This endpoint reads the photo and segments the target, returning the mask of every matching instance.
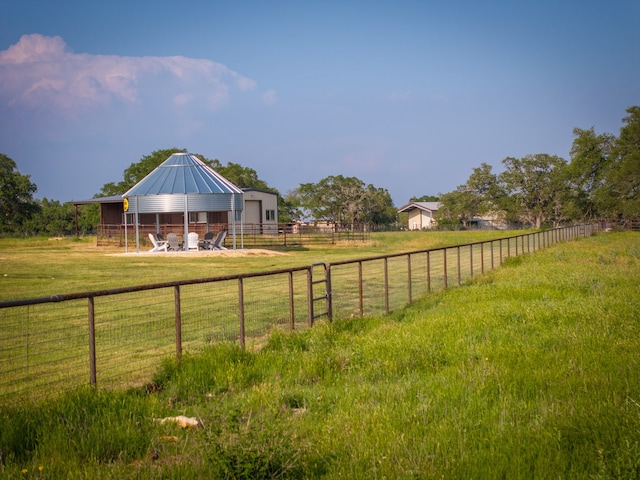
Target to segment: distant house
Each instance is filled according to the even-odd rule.
[[[411,202],[398,210],[399,213],[408,213],[408,230],[417,230],[426,229],[434,227],[436,223],[434,218],[437,211],[441,207],[441,202]]]

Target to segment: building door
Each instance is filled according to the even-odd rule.
[[[244,228],[246,233],[253,234],[261,234],[262,216],[262,202],[259,200],[246,200],[244,206],[245,213],[245,217]]]

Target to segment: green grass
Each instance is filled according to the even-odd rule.
[[[123,248],[105,247],[95,247],[95,237],[80,238],[50,239],[44,238],[0,239],[0,301],[91,291],[161,282],[218,276],[311,265],[315,263],[345,260],[445,246],[490,239],[506,235],[515,235],[522,232],[479,231],[475,232],[403,232],[373,233],[369,242],[343,243],[339,245],[277,250],[280,255],[239,257],[170,255],[139,255],[132,253],[125,256]]]
[[[73,301],[18,307],[1,311],[3,328],[0,332],[0,374],[5,380],[0,386],[0,402],[16,401],[48,395],[87,383],[90,377],[88,307],[86,299]],[[95,301],[95,340],[97,385],[108,388],[142,385],[158,366],[160,359],[175,351],[175,308],[173,287],[147,291],[97,297]],[[364,256],[369,248],[375,248],[377,260],[363,262],[363,312],[369,315],[404,306],[408,301],[407,254],[381,261],[379,253],[400,247],[416,249],[416,242],[449,243],[451,238],[415,233],[409,234],[379,235],[376,247],[344,245],[322,250],[328,258],[339,258],[349,251]],[[225,281],[180,287],[183,350],[195,351],[214,341],[239,341],[238,281]],[[291,320],[288,298],[288,276],[284,274],[247,278],[244,282],[244,332],[249,344],[262,344],[272,328],[289,328],[290,320],[299,330],[308,324],[307,295],[307,271],[294,274],[293,296],[295,317]],[[334,265],[332,277],[333,315],[337,318],[360,314],[358,296],[358,263]],[[74,248],[71,252],[43,253],[41,270],[52,267],[43,260],[65,263],[67,277],[77,282],[91,268],[103,260],[104,254],[92,251],[86,242],[72,241],[67,244],[54,243],[52,248]],[[430,282],[425,279],[428,256],[424,253],[412,255],[413,293],[418,294],[444,287],[442,266],[444,250],[432,252]],[[230,259],[224,256],[208,257],[171,256],[159,255],[131,256],[128,261],[149,258],[155,265],[148,270],[164,268],[170,263],[174,275],[192,267],[195,262],[200,262],[198,269],[217,261],[217,275],[226,274],[222,261]],[[448,276],[451,286],[460,281],[456,272],[469,276],[469,249],[460,253],[458,248],[449,248],[447,253],[449,269]],[[312,297],[323,299],[324,284],[315,284]],[[250,257],[234,258],[239,265],[258,264]],[[385,296],[385,276],[382,268],[388,264],[389,296]],[[316,315],[325,311],[326,304],[316,301]],[[306,250],[291,253],[291,258],[304,259]],[[475,232],[466,235],[464,239],[467,243],[481,235]],[[478,272],[481,257],[477,251],[473,258]],[[273,260],[268,257],[262,259],[262,266],[272,264]],[[323,277],[324,269],[319,265],[313,270]],[[10,254],[19,255],[18,247],[14,245]],[[42,247],[43,240],[31,239],[37,246]],[[466,266],[457,269],[458,256]],[[123,283],[121,274],[111,276]]]
[[[510,478],[639,478],[640,472],[640,368],[638,364],[640,307],[640,240],[636,233],[602,235],[557,246],[526,256],[509,259],[503,268],[471,280],[463,287],[436,293],[383,317],[345,319],[294,334],[275,331],[261,350],[243,351],[234,344],[215,344],[197,355],[187,354],[179,364],[168,358],[152,377],[148,388],[125,391],[75,390],[52,401],[0,407],[0,474],[7,478]],[[177,415],[197,417],[203,426],[193,431],[153,421],[157,418]]]

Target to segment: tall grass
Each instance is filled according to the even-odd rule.
[[[461,288],[435,293],[386,317],[344,319],[293,334],[275,331],[260,351],[244,351],[232,344],[213,345],[198,355],[186,355],[180,364],[167,359],[144,391],[72,391],[53,402],[0,408],[0,448],[2,475],[11,478],[571,478],[639,478],[640,472],[640,368],[638,364],[640,307],[640,246],[637,234],[611,234],[559,245],[533,254],[506,260],[505,267],[474,279]],[[155,422],[154,418],[187,414],[200,420],[200,428],[192,430]]]

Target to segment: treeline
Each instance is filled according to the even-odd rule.
[[[569,222],[586,221],[597,218],[629,218],[640,217],[640,106],[629,107],[618,137],[607,133],[597,134],[593,127],[589,129],[574,128],[574,139],[570,153],[570,161],[554,155],[544,154],[528,155],[522,158],[507,157],[502,161],[503,171],[499,174],[493,173],[491,166],[485,163],[475,168],[465,184],[458,186],[454,191],[438,196],[442,204],[437,214],[438,225],[452,227],[467,226],[474,219],[485,218],[539,228],[544,225],[553,226]]]
[[[451,192],[412,200],[438,201],[442,204],[437,214],[438,226],[446,228],[466,227],[473,219],[488,217],[495,220],[535,227],[601,218],[627,218],[640,217],[640,106],[629,107],[618,137],[607,133],[596,133],[594,129],[574,129],[574,138],[569,161],[555,155],[535,154],[520,158],[508,157],[502,161],[503,171],[497,175],[490,164],[484,163],[474,169],[467,181]],[[315,219],[341,224],[398,225],[397,211],[387,190],[366,183],[355,177],[329,176],[316,183],[305,183],[283,195],[260,178],[255,170],[230,162],[224,165],[218,160],[195,154],[204,162],[240,188],[254,188],[277,193],[279,200],[278,218],[281,223]],[[20,174],[14,161],[5,154],[0,154],[0,235],[63,235],[77,231],[81,234],[94,232],[99,221],[99,205],[84,205],[76,211],[73,206],[45,198],[38,200],[33,197],[38,188],[27,175]],[[174,153],[186,151],[175,148],[155,151],[124,169],[123,180],[105,184],[95,198],[123,194]]]

